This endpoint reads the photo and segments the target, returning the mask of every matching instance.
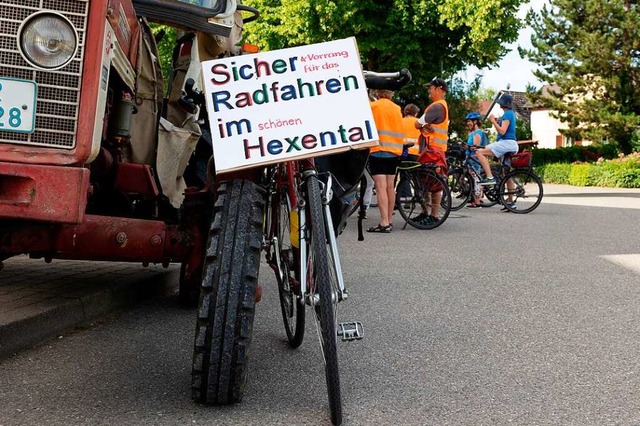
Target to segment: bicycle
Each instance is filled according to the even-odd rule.
[[[542,182],[539,176],[533,172],[532,163],[532,155],[531,151],[524,151],[517,154],[507,154],[502,158],[500,180],[493,188],[485,189],[485,193],[489,194],[495,191],[495,197],[502,206],[512,213],[525,214],[534,210],[540,205],[543,195],[543,187]],[[520,206],[515,206],[518,201]]]
[[[338,425],[342,423],[342,404],[337,349],[337,338],[346,341],[361,340],[364,335],[363,325],[357,321],[337,323],[337,304],[347,299],[348,295],[343,276],[336,239],[343,223],[334,223],[329,203],[333,198],[333,174],[319,171],[314,159],[303,159],[276,164],[267,168],[265,183],[267,196],[262,245],[265,249],[267,263],[275,271],[284,326],[289,346],[295,348],[303,344],[307,306],[311,307],[322,351],[331,419],[333,424]],[[365,73],[366,87],[383,88],[392,87],[396,90],[410,81],[410,75],[406,69],[398,73]],[[346,209],[341,218],[346,219],[351,205],[345,204]],[[355,185],[344,196],[347,196],[356,189]]]
[[[535,210],[542,201],[543,193],[543,185],[538,175],[533,172],[531,151],[524,151],[517,154],[507,154],[501,158],[499,166],[492,167],[493,174],[499,179],[497,184],[483,187],[485,196],[490,201],[484,205],[490,206],[499,203],[507,210],[514,213],[525,214]],[[464,201],[463,205],[468,201],[473,191],[474,179],[472,174],[476,173],[476,179],[482,178],[477,173],[472,165],[474,162],[479,165],[477,158],[469,156],[465,161],[466,169],[458,187],[459,187]],[[516,202],[520,202],[520,206],[516,206]],[[522,207],[523,202],[526,207]]]
[[[448,175],[448,182],[451,193],[452,205],[450,210],[457,211],[464,207],[472,197],[476,189],[476,182],[480,182],[486,175],[476,157],[470,156],[465,156],[464,160],[449,168]],[[494,196],[496,191],[485,192],[484,195],[488,200],[483,202],[483,206],[490,207],[498,203],[498,199]],[[501,176],[501,168],[497,165],[492,165],[491,168],[494,175]]]
[[[408,224],[418,229],[435,229],[444,223],[448,217],[451,210],[451,193],[446,179],[441,174],[442,166],[434,164],[425,164],[415,161],[401,160],[396,173],[396,182],[402,177],[409,182],[411,197],[403,202],[398,201],[398,212],[405,221],[404,230]],[[434,193],[441,193],[441,200],[437,207],[433,206]]]
[[[371,199],[369,205],[364,207],[374,208],[378,206],[376,193],[373,181],[368,171],[369,170],[365,170],[365,174],[357,185],[357,189],[354,194],[353,198],[350,203],[349,217],[356,213],[360,209],[362,201],[361,196],[361,187],[364,186],[365,190],[371,190]],[[366,194],[365,197],[366,200]]]

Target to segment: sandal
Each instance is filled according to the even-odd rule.
[[[379,224],[374,227],[367,228],[367,232],[374,233],[390,233],[392,229],[392,225],[383,226]]]

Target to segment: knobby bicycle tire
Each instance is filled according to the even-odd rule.
[[[314,174],[306,179],[308,218],[307,225],[310,229],[310,244],[308,268],[310,275],[309,285],[311,292],[317,294],[318,298],[312,297],[314,312],[320,328],[320,338],[325,366],[325,373],[332,424],[339,425],[342,421],[342,409],[340,385],[337,351],[337,323],[336,310],[338,297],[337,292],[337,282],[335,268],[330,260],[332,260],[325,230],[322,199],[318,179]]]
[[[204,271],[197,316],[192,368],[192,398],[199,402],[216,405],[230,404],[241,401],[246,380],[255,309],[255,300],[259,268],[265,200],[265,190],[253,182],[239,179],[220,183],[209,235],[209,242],[205,258]]]
[[[280,304],[284,326],[289,346],[293,348],[299,347],[303,341],[305,329],[305,304],[299,292],[294,290],[294,284],[299,283],[299,251],[291,242],[291,203],[288,192],[288,188],[282,186],[272,199],[272,219],[278,246],[273,252],[274,259],[270,259],[275,268],[275,273],[278,286]]]
[[[499,200],[507,210],[514,213],[521,214],[526,214],[536,209],[542,201],[543,193],[543,187],[540,178],[534,173],[526,169],[515,169],[506,174],[499,184],[498,189],[498,194]],[[508,182],[511,179],[515,186],[513,189],[508,188]],[[510,201],[513,201],[513,205]]]
[[[464,172],[463,169],[456,168],[454,169],[450,169],[448,175],[448,183],[451,194],[451,211],[456,211],[462,209],[468,202],[471,197],[473,184],[469,178],[469,174]]]
[[[418,229],[435,229],[444,223],[448,217],[451,210],[451,193],[448,186],[446,178],[436,172],[435,168],[422,166],[408,170],[409,182],[411,189],[412,196],[409,202],[401,203],[398,210],[401,216],[406,223]],[[441,192],[441,200],[438,207],[437,219],[430,218],[432,211],[431,206],[432,194],[435,192]]]

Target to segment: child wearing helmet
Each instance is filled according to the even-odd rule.
[[[487,144],[487,137],[483,130],[480,129],[481,119],[481,115],[476,112],[469,112],[465,118],[465,123],[469,132],[467,143],[468,147],[481,148]],[[472,165],[476,173],[471,173],[474,180],[474,200],[466,206],[470,208],[479,208],[484,205],[481,201],[482,195],[482,189],[479,184],[480,180],[478,176],[483,172],[479,162],[473,161]],[[467,155],[469,156],[476,157],[475,150],[467,150]]]

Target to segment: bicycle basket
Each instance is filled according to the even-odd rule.
[[[532,151],[524,151],[519,153],[512,155],[511,160],[511,166],[514,168],[530,168],[532,163]]]

